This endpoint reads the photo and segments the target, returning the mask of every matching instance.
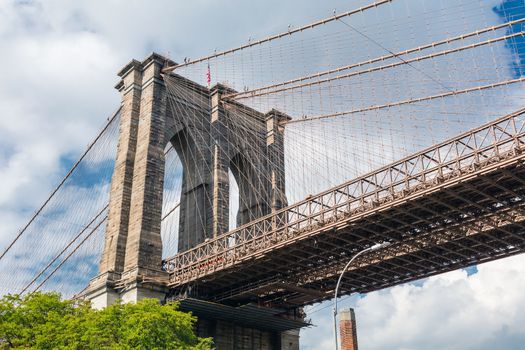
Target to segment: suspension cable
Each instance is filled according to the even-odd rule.
[[[30,294],[32,294],[38,291],[67,261],[73,256],[76,252],[98,229],[107,219],[109,215],[106,215],[86,236],[55,268],[46,277]]]
[[[122,107],[119,107],[108,121],[100,132],[77,161],[72,167],[66,175],[60,182],[45,201],[33,215],[27,223],[19,232],[12,242],[8,245],[0,256],[0,261],[13,246],[17,242],[27,229],[34,221],[59,190],[64,184],[95,145],[116,118],[120,111]]]
[[[257,92],[274,88],[320,77],[325,75],[329,75],[361,66],[375,63],[399,56],[409,55],[408,54],[451,43],[490,32],[525,22],[525,18],[515,20],[497,25],[488,27],[468,33],[459,35],[454,37],[450,37],[442,40],[410,49],[378,57],[373,59],[336,68],[324,71],[318,72],[314,74],[302,77],[295,78],[290,80],[269,85],[242,92],[227,94],[223,97],[233,99],[240,95],[246,95]]]
[[[240,46],[235,48],[215,53],[211,55],[205,56],[198,59],[177,65],[169,66],[163,69],[163,73],[169,73],[179,68],[195,64],[242,50],[251,47],[265,43],[309,29],[311,29],[324,24],[335,21],[341,18],[347,17],[370,9],[378,7],[381,5],[392,2],[394,0],[381,0],[365,6],[343,13],[332,16],[313,23],[308,24],[295,29],[291,29],[287,31],[252,42]]]
[[[69,249],[74,242],[97,220],[108,207],[110,205],[105,205],[99,212],[81,231],[56,255],[38,274],[21,290],[20,295],[24,293],[32,284],[34,284],[37,279],[44,274],[47,269],[56,261],[57,261],[62,254]]]
[[[457,95],[464,94],[472,92],[485,90],[517,83],[524,82],[525,80],[525,76],[520,78],[503,81],[497,83],[474,87],[466,89],[443,93],[419,98],[400,101],[381,105],[377,105],[353,110],[339,112],[330,114],[320,115],[298,119],[293,119],[282,124],[291,124],[337,117],[340,116],[364,112],[368,111],[377,110],[408,104],[426,101]]]
[[[281,87],[275,90],[261,91],[255,93],[249,92],[244,92],[238,93],[234,99],[238,100],[262,96],[286,91],[299,89],[305,87],[324,84],[333,81],[349,78],[355,76],[374,72],[396,67],[410,63],[417,62],[451,54],[484,46],[493,44],[497,42],[504,41],[515,37],[524,35],[525,31],[511,34],[468,45],[442,51],[397,62],[389,64],[349,73],[311,82],[296,85]],[[231,95],[223,97],[226,99],[232,99]]]

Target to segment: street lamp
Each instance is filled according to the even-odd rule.
[[[353,261],[358,257],[363,254],[370,252],[379,250],[384,248],[390,245],[390,242],[385,242],[380,244],[376,244],[372,246],[360,251],[352,257],[348,263],[345,266],[338,279],[334,295],[335,302],[333,312],[334,331],[335,339],[335,349],[337,350],[339,349],[338,344],[337,320],[337,302],[339,286],[343,276],[346,271]]]

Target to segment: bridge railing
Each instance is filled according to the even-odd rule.
[[[466,169],[475,170],[485,164],[499,160],[510,153],[523,150],[525,143],[525,108],[514,113],[501,118],[377,170],[316,195],[249,223],[165,260],[163,268],[171,273],[171,283],[177,284],[184,279],[202,276],[248,258],[256,258],[266,251],[288,243],[306,232],[374,208],[379,204],[403,198],[408,194],[434,186],[450,178],[460,176]]]

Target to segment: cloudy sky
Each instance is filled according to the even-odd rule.
[[[142,59],[154,50],[180,62],[185,57],[199,57],[216,49],[225,49],[245,42],[250,38],[256,38],[331,15],[333,9],[345,11],[359,7],[369,1],[332,1],[277,0],[253,1],[230,0],[222,1],[133,1],[0,0],[0,51],[2,56],[0,68],[0,239],[2,248],[16,232],[64,174],[73,159],[77,158],[119,104],[119,94],[112,88],[117,81],[116,72],[132,58]],[[342,307],[353,306],[356,310],[360,345],[362,350],[415,349],[522,349],[525,338],[525,257],[518,256],[464,271],[458,271],[367,295],[348,298],[341,303]],[[312,321],[316,326],[303,331],[302,349],[332,349],[330,302],[310,307]],[[480,6],[497,6],[501,1],[480,1]],[[477,1],[438,0],[442,3],[468,3]],[[509,1],[512,5],[523,6],[523,1]]]

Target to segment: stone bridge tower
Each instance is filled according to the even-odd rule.
[[[104,248],[97,277],[91,280],[85,296],[98,308],[104,307],[121,298],[124,302],[132,302],[148,297],[164,300],[169,289],[167,285],[168,275],[162,268],[161,220],[165,163],[164,154],[166,145],[170,143],[177,152],[183,166],[183,181],[180,202],[179,237],[179,251],[186,250],[228,230],[229,196],[229,169],[238,182],[240,202],[236,223],[243,224],[285,206],[283,127],[281,123],[287,116],[275,110],[263,114],[245,106],[233,104],[237,116],[250,119],[250,132],[262,137],[246,139],[227,126],[237,123],[225,109],[220,96],[231,91],[219,84],[209,89],[179,76],[163,77],[162,67],[176,64],[157,54],[153,54],[141,62],[133,60],[119,72],[121,80],[116,86],[122,95],[118,149],[111,186],[109,209]],[[185,91],[207,102],[208,106],[197,106],[183,97]],[[169,93],[168,84],[176,84],[182,96],[174,96]],[[297,344],[297,335],[283,342]],[[282,348],[273,346],[266,349]]]

